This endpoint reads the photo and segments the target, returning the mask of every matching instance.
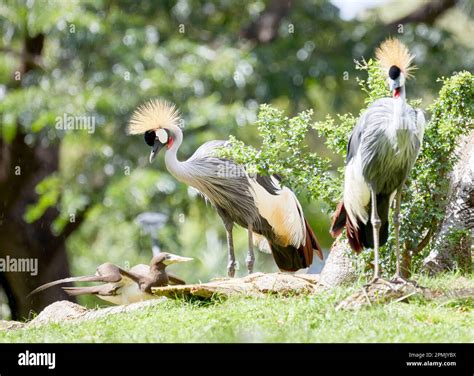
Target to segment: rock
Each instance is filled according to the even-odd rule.
[[[25,325],[25,323],[20,322],[16,321],[0,320],[0,330],[10,330],[23,328]]]
[[[353,262],[354,254],[349,245],[347,239],[342,240],[340,236],[333,244],[327,260],[324,267],[321,272],[320,279],[321,283],[330,287],[352,284],[357,278],[357,272]]]
[[[63,301],[54,302],[42,310],[39,315],[34,318],[28,325],[34,326],[37,325],[41,325],[47,323],[59,323],[68,320],[76,319],[82,316],[87,310],[86,308],[78,304],[63,300]]]
[[[67,301],[59,301],[51,304],[44,309],[41,313],[28,323],[22,325],[35,326],[51,323],[61,323],[67,321],[79,321],[96,319],[119,313],[130,312],[140,309],[152,306],[157,304],[161,304],[164,298],[160,299],[158,298],[121,306],[116,306],[98,309],[88,309],[80,305]]]
[[[342,301],[336,306],[336,310],[346,309],[349,310],[355,310],[360,308],[377,304],[385,304],[393,302],[409,302],[410,298],[417,296],[427,300],[436,300],[445,301],[461,299],[474,299],[474,288],[470,287],[446,290],[432,289],[416,285],[412,283],[394,283],[387,281],[381,280],[359,289]]]
[[[369,285],[361,288],[342,301],[336,306],[336,310],[346,309],[351,310],[359,309],[365,306],[370,306],[374,304],[383,304],[395,301],[404,301],[415,294],[424,295],[424,288],[416,287],[410,283],[405,284],[397,283],[391,283],[388,281],[378,281],[378,282],[369,284]]]
[[[114,306],[106,308],[92,310],[88,310],[81,318],[83,320],[90,320],[108,316],[114,314],[132,312],[141,309],[154,306],[163,302],[166,298],[158,298],[156,299],[152,299],[127,305]]]
[[[277,273],[256,273],[240,278],[229,278],[214,280],[208,283],[159,287],[152,289],[154,294],[158,296],[174,297],[193,296],[208,299],[212,297],[228,297],[232,295],[237,295],[260,296],[267,294],[277,294],[285,296],[304,294],[313,294],[322,288],[319,282],[319,276],[303,274]]]

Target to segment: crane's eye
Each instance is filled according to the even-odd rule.
[[[161,129],[163,128],[156,130],[156,138],[161,142],[159,143],[166,144],[168,141],[168,133],[166,129]]]
[[[144,137],[146,144],[152,147],[154,144],[155,138],[156,136],[154,131],[150,130],[145,132]]]

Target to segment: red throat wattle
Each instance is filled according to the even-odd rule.
[[[172,137],[170,137],[168,143],[167,142],[167,147],[169,150],[172,146],[174,141]]]
[[[395,90],[394,88],[393,96],[396,98],[398,98],[400,95],[401,88],[396,88]]]

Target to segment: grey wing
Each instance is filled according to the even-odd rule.
[[[215,157],[215,153],[218,148],[229,145],[228,141],[220,140],[214,140],[206,142],[199,147],[188,160],[188,161],[192,161],[204,158]]]
[[[363,120],[363,115],[358,121],[351,134],[347,147],[346,163],[347,165],[354,156],[355,156],[360,145],[361,136],[363,128],[365,124]]]
[[[418,146],[418,153],[420,150],[423,139],[426,121],[425,118],[423,111],[419,109],[415,109],[416,115],[417,135],[420,144]]]
[[[406,107],[404,116],[406,116],[409,120],[408,124],[410,128],[411,133],[415,136],[414,143],[416,155],[418,155],[421,149],[421,146],[424,134],[425,124],[425,119],[423,111],[420,109],[414,109],[412,106],[408,105]]]
[[[391,108],[393,103],[391,98],[382,98],[375,101],[363,112],[358,121],[351,134],[348,145],[347,150],[346,164],[355,156],[360,146],[362,135],[369,130],[369,127],[378,130],[382,129],[382,125],[392,113]]]
[[[204,195],[212,204],[228,213],[235,213],[233,217],[236,222],[249,223],[253,221],[257,215],[245,169],[245,167],[227,159],[216,156],[216,149],[230,145],[228,141],[216,140],[207,142],[199,147],[196,151],[184,164],[187,176],[190,177],[190,184]]]

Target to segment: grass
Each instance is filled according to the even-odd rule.
[[[419,298],[408,303],[394,303],[369,307],[358,311],[335,311],[335,304],[347,296],[360,285],[348,288],[341,288],[314,296],[284,298],[275,296],[260,298],[235,297],[228,300],[205,303],[197,301],[167,300],[163,304],[124,314],[118,314],[92,321],[85,321],[78,323],[50,324],[39,327],[0,332],[0,342],[396,342],[474,342],[474,300],[425,301]],[[451,274],[433,279],[421,277],[417,280],[424,286],[443,289],[474,287],[474,275],[466,277]]]

